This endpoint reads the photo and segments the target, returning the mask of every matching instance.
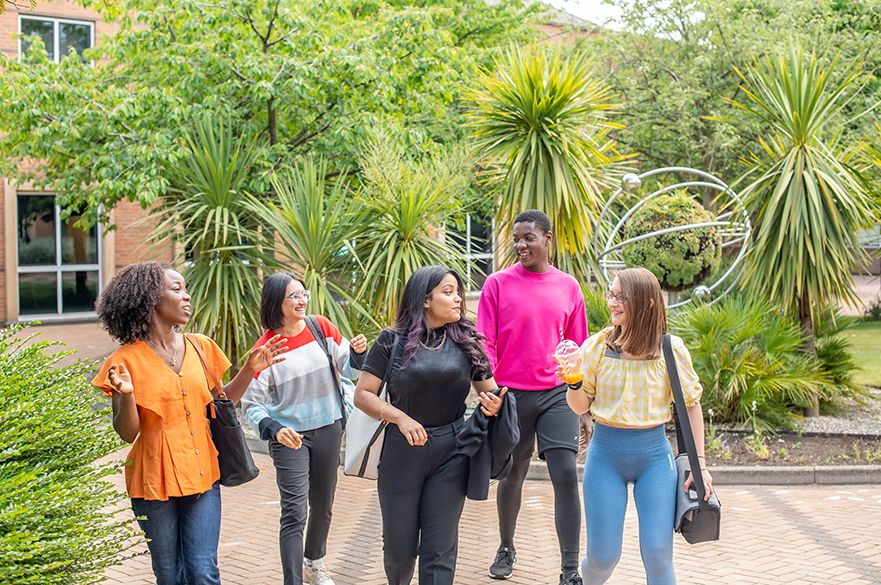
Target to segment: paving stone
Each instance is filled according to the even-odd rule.
[[[838,486],[818,485],[779,486],[719,486],[723,507],[722,541],[691,546],[674,534],[674,560],[680,584],[711,583],[725,585],[798,585],[811,583],[859,585],[881,584],[881,485]],[[277,535],[279,507],[273,466],[269,457],[258,453],[254,458],[262,473],[254,482],[235,488],[223,489],[223,521],[219,554],[224,585],[276,585],[281,583]],[[337,585],[383,585],[381,527],[374,482],[340,476],[327,559]],[[546,481],[526,481],[517,532],[518,564],[511,585],[557,585],[559,577],[559,551],[554,530],[552,486]],[[498,545],[494,487],[487,502],[467,502],[461,523],[456,585],[497,584],[485,574]],[[646,581],[639,553],[637,516],[631,499],[625,523],[624,550],[609,585],[637,585]],[[152,582],[149,557],[141,554],[107,571],[105,583],[130,585]],[[121,486],[122,477],[113,478]]]

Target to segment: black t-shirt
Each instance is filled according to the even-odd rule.
[[[404,340],[400,339],[388,390],[391,403],[425,427],[437,427],[452,423],[462,418],[465,412],[465,401],[469,393],[472,381],[482,381],[493,376],[487,361],[480,367],[473,366],[466,352],[448,336],[441,347],[437,347],[444,330],[438,329],[434,340],[429,346],[438,348],[431,351],[420,345],[405,367],[401,368]],[[380,378],[385,377],[395,333],[384,329],[370,349],[362,369]]]

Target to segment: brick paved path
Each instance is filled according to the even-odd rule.
[[[724,516],[722,542],[692,546],[675,536],[675,560],[680,584],[780,584],[797,585],[814,583],[860,585],[881,584],[881,486],[801,486],[792,488],[720,486]],[[220,558],[224,585],[272,585],[281,583],[277,547],[278,498],[271,461],[267,455],[254,455],[262,476],[245,486],[224,491]],[[341,477],[327,560],[338,585],[384,585],[379,514],[374,482]],[[518,567],[509,583],[523,585],[557,585],[559,556],[554,536],[551,486],[548,482],[531,481],[526,484],[518,531]],[[467,502],[460,532],[460,549],[456,582],[463,585],[500,583],[485,576],[497,545],[495,503],[489,502]],[[627,516],[622,559],[609,583],[618,585],[646,583],[638,553],[636,516],[632,501]],[[148,557],[142,555],[108,571],[106,583],[130,585],[152,583]]]

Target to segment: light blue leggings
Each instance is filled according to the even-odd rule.
[[[672,559],[673,526],[675,510],[675,492],[677,480],[671,446],[665,436],[663,425],[647,429],[623,429],[597,424],[590,443],[585,466],[583,489],[588,545],[587,555],[582,566],[585,585],[600,585],[608,580],[620,558],[629,482],[634,484],[634,497],[638,513],[640,550],[649,585],[674,585],[676,580]]]

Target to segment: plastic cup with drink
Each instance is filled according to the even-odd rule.
[[[563,339],[557,346],[554,352],[553,356],[559,365],[563,375],[563,380],[568,384],[575,384],[583,380],[581,353],[580,348],[574,341]]]

